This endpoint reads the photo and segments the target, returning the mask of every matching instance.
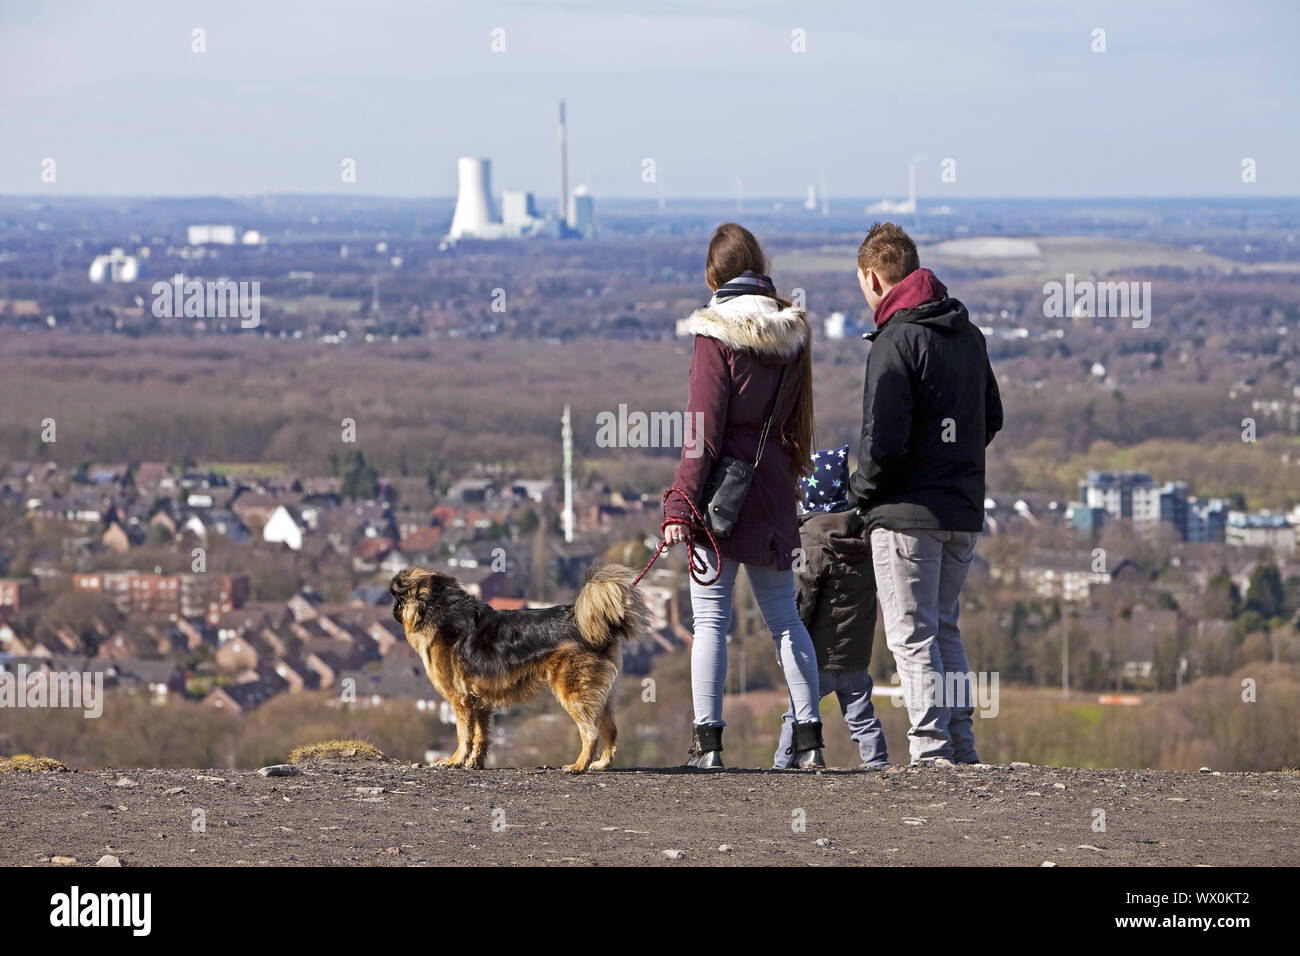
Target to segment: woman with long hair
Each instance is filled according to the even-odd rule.
[[[779,296],[768,273],[768,260],[753,234],[739,224],[725,223],[716,230],[707,249],[706,280],[714,294],[708,306],[693,313],[687,325],[696,338],[688,385],[687,420],[700,431],[684,450],[673,483],[704,513],[703,495],[713,467],[726,455],[758,466],[730,535],[719,540],[720,568],[702,529],[697,529],[697,553],[709,567],[704,579],[719,575],[711,586],[691,581],[694,634],[691,657],[694,728],[688,767],[721,769],[722,701],[726,672],[726,635],[731,623],[735,578],[743,564],[755,599],[774,640],[790,694],[795,719],[791,757],[791,767],[823,766],[816,656],[811,639],[797,612],[793,566],[800,546],[797,518],[798,480],[810,470],[814,427],[810,329],[803,312]],[[695,513],[678,495],[669,495],[663,536],[669,545],[685,541]],[[761,434],[770,414],[770,432],[758,458]]]

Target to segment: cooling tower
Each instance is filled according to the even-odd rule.
[[[485,235],[494,219],[490,191],[490,160],[465,157],[458,159],[459,189],[457,202],[448,236],[452,239]]]

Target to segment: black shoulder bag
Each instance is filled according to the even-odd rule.
[[[782,367],[776,392],[760,435],[756,458],[752,464],[729,456],[722,457],[714,465],[705,484],[701,497],[702,510],[709,529],[716,538],[728,538],[733,531],[763,452],[773,419],[779,408],[789,365]]]

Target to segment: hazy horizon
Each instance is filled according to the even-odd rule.
[[[455,196],[457,156],[491,157],[494,192],[523,188],[545,198],[557,195],[556,104],[568,103],[570,185],[587,184],[598,199],[730,199],[740,189],[752,201],[802,197],[810,184],[837,198],[872,201],[906,196],[908,162],[918,158],[918,196],[923,203],[981,199],[1261,198],[1300,196],[1300,130],[1293,122],[1300,70],[1290,45],[1300,23],[1296,4],[1255,0],[1226,9],[1203,0],[1181,4],[1100,2],[1083,9],[1047,8],[1022,0],[981,7],[951,1],[915,8],[873,10],[840,0],[808,7],[765,1],[707,0],[641,6],[562,0],[539,3],[376,3],[361,9],[340,2],[275,4],[139,2],[86,8],[60,0],[33,8],[0,0],[0,194],[18,196],[186,197],[349,194],[411,199]],[[356,183],[340,180],[343,160],[356,160]],[[1241,182],[1241,162],[1257,163],[1257,182]],[[944,159],[955,160],[956,181],[940,180]],[[56,182],[41,181],[45,159],[56,162]],[[194,28],[204,29],[205,53],[192,52]],[[1105,29],[1105,52],[1092,52],[1095,28]],[[646,159],[654,159],[655,182],[642,181]]]
[[[290,191],[256,193],[179,193],[173,194],[121,193],[72,193],[50,194],[39,192],[0,193],[0,200],[47,200],[160,201],[175,202],[211,200],[250,201],[269,199],[316,199],[388,202],[433,202],[454,205],[456,196],[454,192],[443,195],[394,195],[378,193],[305,192]],[[978,204],[1000,202],[1030,203],[1043,202],[1095,203],[1262,202],[1273,200],[1300,201],[1300,193],[1261,194],[1232,194],[1168,195],[1116,195],[954,196],[950,197],[918,195],[920,211],[943,204]],[[735,197],[723,195],[684,195],[668,194],[666,198],[669,206],[675,203],[735,205]],[[745,196],[745,206],[775,202],[797,204],[805,197],[793,194]],[[596,197],[604,202],[656,204],[658,198],[615,194]],[[831,202],[837,204],[876,202],[879,196],[830,195]],[[544,192],[533,192],[535,201],[545,213],[548,202],[553,205],[558,196]],[[872,214],[886,217],[903,214],[882,212]],[[499,198],[502,190],[493,185],[493,196]]]

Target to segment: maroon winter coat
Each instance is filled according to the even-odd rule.
[[[790,568],[799,545],[797,485],[789,451],[779,437],[799,392],[800,354],[810,341],[809,327],[800,309],[783,309],[776,301],[761,295],[743,295],[712,305],[691,315],[687,329],[696,335],[688,387],[687,413],[696,449],[703,452],[692,458],[686,443],[672,484],[687,493],[703,513],[700,496],[714,463],[725,455],[752,462],[757,452],[759,435],[776,391],[782,366],[789,366],[781,406],[776,412],[762,457],[732,534],[718,542],[722,555],[742,563]],[[671,495],[666,507],[668,518],[693,522],[689,507],[676,495]],[[711,553],[706,536],[699,534],[696,544]]]

